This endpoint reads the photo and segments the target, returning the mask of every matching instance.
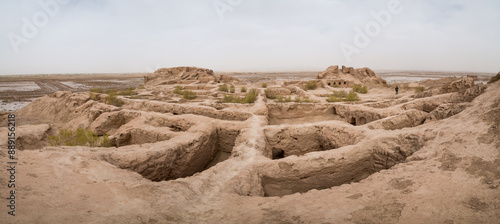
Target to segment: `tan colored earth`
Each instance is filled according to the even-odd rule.
[[[7,199],[1,209],[2,223],[498,223],[500,214],[500,82],[485,84],[476,82],[474,77],[452,78],[412,83],[389,85],[372,71],[357,77],[346,71],[341,78],[368,85],[368,94],[359,94],[360,101],[331,103],[326,100],[333,91],[351,89],[326,85],[323,79],[291,80],[266,80],[268,89],[292,99],[309,99],[314,102],[282,102],[267,98],[262,83],[233,78],[223,78],[210,70],[191,67],[163,69],[145,76],[146,87],[138,89],[136,96],[118,96],[125,102],[121,107],[105,104],[108,95],[85,92],[55,92],[37,99],[15,113],[17,126],[16,217],[8,215]],[[90,129],[99,135],[108,134],[113,147],[50,146],[47,137],[65,129],[75,130],[79,128]],[[241,92],[242,87],[259,90],[255,104],[221,103],[225,95],[244,97],[248,92]],[[7,170],[0,172],[0,197],[6,199],[9,195]],[[172,92],[176,86],[193,91],[198,98],[190,100]],[[6,136],[0,140],[0,157],[3,165],[8,162]],[[2,114],[0,135],[7,136],[7,114]],[[220,92],[219,84],[235,85],[235,93]],[[312,80],[317,82],[318,88],[305,91],[304,86]],[[393,92],[396,85],[400,88],[398,96]],[[328,73],[335,67],[319,74]]]

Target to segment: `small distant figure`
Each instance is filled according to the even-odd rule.
[[[396,96],[398,93],[399,87],[397,85],[395,88]]]

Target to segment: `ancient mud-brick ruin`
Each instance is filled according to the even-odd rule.
[[[500,81],[486,85],[475,83],[472,78],[457,78],[450,81],[434,80],[430,86],[423,83],[419,91],[402,86],[399,95],[370,69],[332,66],[316,77],[324,84],[311,91],[301,87],[307,80],[267,82],[267,89],[260,82],[248,83],[215,74],[212,70],[192,67],[161,69],[145,77],[144,88],[137,89],[137,95],[117,96],[124,102],[121,106],[110,105],[108,93],[83,93],[57,92],[38,99],[16,113],[19,125],[17,139],[22,170],[22,216],[16,218],[17,223],[76,223],[350,223],[496,223],[499,219],[500,149]],[[109,135],[111,147],[51,146],[46,138],[63,130],[74,130],[78,128],[90,129],[99,136]],[[359,94],[359,101],[327,102],[338,81],[341,89],[359,83],[370,87],[368,94]],[[184,99],[177,88],[197,94],[195,99]],[[255,101],[245,101],[253,88],[258,94]],[[221,91],[219,87],[223,83],[234,89],[234,93]],[[1,179],[0,195],[5,196],[6,179]],[[6,136],[6,129],[0,129],[0,136]],[[0,155],[4,160],[7,155],[2,151]]]

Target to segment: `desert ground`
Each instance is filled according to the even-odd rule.
[[[2,104],[0,118],[0,158],[3,164],[16,160],[15,217],[7,213],[13,210],[5,199],[1,211],[2,223],[448,223],[498,223],[500,216],[500,89],[500,74],[403,71],[374,71],[368,68],[330,66],[325,71],[313,72],[242,73],[236,72],[217,73],[209,69],[190,67],[162,68],[151,74],[6,77],[0,79],[0,88]],[[11,113],[15,114],[15,160],[10,160],[7,125]],[[0,197],[6,199],[11,196],[8,170],[3,168],[0,177]]]

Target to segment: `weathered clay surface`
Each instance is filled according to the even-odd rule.
[[[326,103],[323,94],[331,89],[321,87],[315,91],[293,90],[294,94],[322,101],[313,103],[280,103],[266,98],[260,84],[245,84],[260,91],[257,102],[247,105],[220,102],[221,94],[217,90],[191,89],[212,92],[196,100],[181,102],[170,92],[177,83],[170,85],[162,84],[161,92],[156,92],[154,84],[139,92],[138,96],[151,94],[156,99],[167,96],[173,102],[120,96],[125,101],[122,107],[109,106],[100,100],[92,100],[88,93],[74,93],[60,92],[40,98],[16,113],[20,125],[18,133],[24,148],[16,153],[23,171],[18,173],[19,208],[15,217],[2,216],[2,223],[274,223],[492,223],[500,219],[500,173],[498,169],[500,165],[500,82],[482,86],[462,80],[445,87],[422,84],[429,90],[445,89],[445,93],[433,92],[431,97],[417,98],[413,92],[403,91],[395,97],[392,88],[373,88],[357,102]],[[109,134],[113,148],[69,147],[47,147],[46,135],[56,133],[62,129],[75,129],[79,127],[89,128],[100,134]],[[0,197],[8,198],[7,179],[0,175]],[[184,69],[179,75],[189,80],[204,76]],[[331,68],[338,72],[353,73],[351,68]],[[2,149],[0,159],[6,160],[7,154]],[[300,88],[291,84],[286,89]],[[285,87],[277,82],[270,85]]]

